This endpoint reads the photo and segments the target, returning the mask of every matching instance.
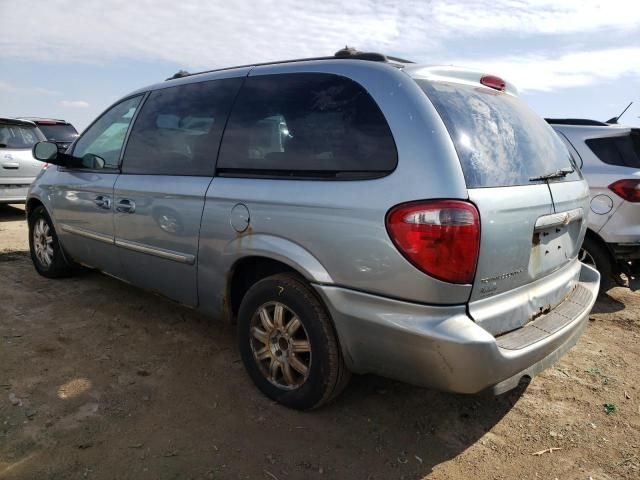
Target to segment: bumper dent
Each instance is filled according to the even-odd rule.
[[[315,285],[332,315],[347,365],[354,373],[374,373],[421,386],[459,393],[474,393],[493,387],[494,392],[499,393],[515,387],[523,376],[533,376],[548,367],[576,343],[584,329],[596,298],[600,279],[598,272],[589,266],[581,265],[579,284],[591,294],[590,298],[571,321],[558,330],[541,339],[522,348],[508,350],[499,347],[496,338],[468,317],[465,306],[426,306],[395,300],[336,287]]]

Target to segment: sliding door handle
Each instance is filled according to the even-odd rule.
[[[117,212],[125,213],[134,213],[135,211],[135,202],[129,199],[122,199],[117,203],[116,208]]]
[[[111,200],[109,197],[100,195],[100,196],[95,197],[94,201],[95,205],[99,207],[100,208],[107,209],[107,210],[111,208]]]

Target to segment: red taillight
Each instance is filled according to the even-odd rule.
[[[395,207],[388,213],[386,221],[389,234],[395,245],[410,262],[425,273],[441,280],[453,283],[472,283],[475,274],[480,242],[480,223],[478,211],[472,204],[457,200],[438,200],[403,204]]]
[[[504,91],[506,87],[506,82],[502,79],[496,76],[490,75],[486,75],[480,78],[480,83],[486,86],[497,90]]]
[[[609,189],[625,200],[632,202],[640,202],[640,180],[624,179],[615,182],[608,186]]]

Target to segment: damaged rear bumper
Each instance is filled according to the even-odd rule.
[[[355,373],[373,373],[422,386],[460,393],[475,393],[490,388],[499,393],[515,387],[522,377],[535,375],[553,363],[576,343],[586,326],[591,309],[596,300],[600,279],[599,273],[591,267],[581,265],[578,285],[566,299],[552,310],[521,328],[505,335],[495,337],[472,320],[467,314],[465,306],[428,306],[395,300],[337,287],[322,285],[315,286],[327,305],[333,319],[347,366]]]

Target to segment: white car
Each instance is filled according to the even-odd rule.
[[[29,186],[41,170],[43,166],[42,162],[37,161],[32,154],[32,148],[36,143],[46,139],[34,122],[7,118],[0,118],[0,204],[15,203],[25,203]]]
[[[621,125],[581,119],[547,119],[575,157],[590,188],[590,210],[588,229],[580,256],[584,263],[595,265],[602,275],[603,290],[612,279],[624,285],[621,274],[637,276],[640,262],[640,129]]]

